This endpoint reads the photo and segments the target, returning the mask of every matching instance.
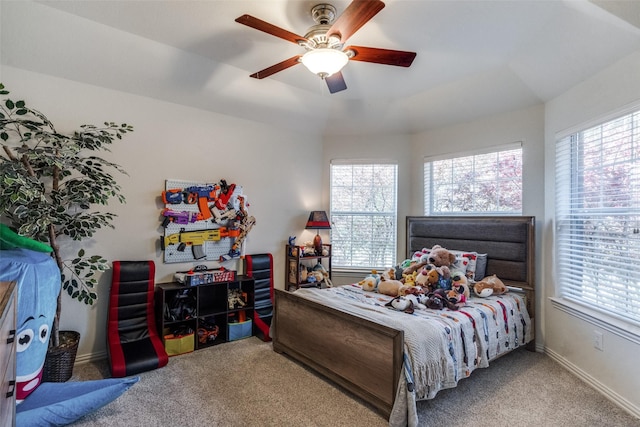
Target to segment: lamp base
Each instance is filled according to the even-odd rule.
[[[322,255],[323,245],[321,237],[319,234],[316,234],[315,238],[314,236],[313,244],[316,256],[317,255]]]

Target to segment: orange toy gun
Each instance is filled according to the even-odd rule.
[[[206,220],[212,217],[209,207],[209,202],[214,202],[218,200],[218,196],[219,186],[209,185],[207,186],[193,186],[189,187],[184,190],[187,200],[185,201],[189,204],[197,203],[202,217]]]

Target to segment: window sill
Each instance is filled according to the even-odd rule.
[[[557,309],[601,328],[615,335],[619,336],[636,344],[640,344],[640,327],[634,325],[629,322],[610,316],[576,303],[567,300],[563,298],[555,297],[551,297],[550,300],[553,307]]]

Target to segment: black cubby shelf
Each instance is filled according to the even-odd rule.
[[[177,282],[161,283],[155,285],[155,311],[158,333],[164,340],[165,336],[176,332],[185,333],[192,332],[194,339],[193,350],[204,348],[253,335],[253,329],[250,324],[251,318],[254,308],[254,279],[246,276],[237,276],[234,281],[210,283],[194,286],[186,286]]]

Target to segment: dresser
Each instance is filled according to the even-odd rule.
[[[15,426],[16,392],[16,335],[17,303],[17,288],[15,282],[0,282],[0,378],[2,381],[0,385],[0,426]]]

